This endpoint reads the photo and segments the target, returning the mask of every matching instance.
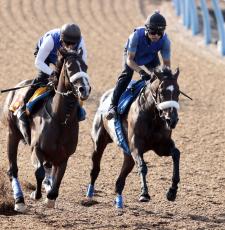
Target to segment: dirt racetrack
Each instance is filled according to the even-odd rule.
[[[202,36],[192,37],[190,32],[183,27],[180,18],[176,17],[170,1],[150,0],[24,0],[0,0],[0,33],[1,37],[0,48],[0,88],[9,88],[24,79],[33,78],[36,72],[34,65],[33,49],[40,35],[53,28],[58,27],[67,22],[75,22],[79,24],[86,42],[88,53],[89,74],[91,77],[92,93],[85,106],[88,116],[85,122],[80,123],[80,136],[76,153],[71,157],[61,187],[56,209],[50,210],[45,208],[43,201],[35,202],[28,198],[31,192],[30,187],[35,184],[34,171],[30,161],[30,148],[20,143],[18,160],[19,168],[19,177],[23,187],[28,210],[26,214],[8,214],[0,213],[0,229],[173,229],[225,229],[225,80],[225,59],[220,57],[214,45],[204,47]],[[90,131],[99,98],[105,90],[114,86],[118,75],[121,69],[123,46],[129,35],[135,27],[143,24],[147,15],[151,13],[157,8],[166,16],[168,23],[167,32],[172,42],[172,68],[179,66],[181,71],[179,82],[181,90],[194,98],[193,102],[180,96],[180,121],[173,134],[174,139],[181,152],[181,181],[176,202],[170,202],[166,200],[165,193],[170,185],[172,173],[172,160],[168,158],[159,158],[151,152],[145,154],[145,158],[148,164],[148,182],[152,200],[148,203],[138,203],[138,197],[140,190],[139,177],[135,168],[128,178],[124,192],[125,208],[123,215],[118,215],[113,205],[115,181],[119,173],[123,157],[119,148],[114,145],[108,146],[102,160],[101,172],[96,184],[97,193],[96,198],[98,203],[90,207],[85,207],[80,203],[84,197],[89,178],[92,145],[90,135]],[[7,169],[6,146],[6,130],[1,122],[0,147],[0,166],[5,174]],[[7,185],[8,181],[1,175],[1,183]],[[0,95],[1,108],[6,95]]]

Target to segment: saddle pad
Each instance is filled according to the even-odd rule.
[[[115,131],[118,141],[118,146],[122,148],[124,153],[128,155],[132,155],[131,154],[126,138],[125,138],[122,124],[121,117],[119,114],[115,119],[114,121]]]
[[[47,90],[48,92],[48,87],[41,87],[39,88],[35,91],[33,95],[29,100],[29,102],[33,101],[34,100],[39,96],[46,92]]]
[[[145,81],[141,80],[137,81],[132,80],[134,81],[131,81],[126,90],[121,96],[119,100],[118,106],[117,109],[117,113],[121,115],[126,114],[128,112],[129,108],[132,103],[136,98],[141,90],[145,85]]]
[[[48,97],[52,91],[51,89],[50,91],[48,87],[41,87],[37,89],[26,105],[26,108],[29,115],[32,111],[32,110],[38,101],[42,100]]]

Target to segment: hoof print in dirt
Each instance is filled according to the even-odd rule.
[[[89,207],[97,204],[100,203],[94,200],[86,199],[84,201],[83,199],[80,203],[82,206]]]

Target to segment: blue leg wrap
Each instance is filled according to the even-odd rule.
[[[117,195],[115,202],[116,204],[116,208],[122,209],[123,207],[123,199],[122,195]]]
[[[87,197],[92,198],[94,195],[94,186],[90,184],[89,183],[86,195]]]
[[[12,183],[13,195],[15,200],[18,198],[23,197],[23,193],[19,182],[17,178],[13,177],[12,178]]]
[[[86,112],[83,107],[79,106],[78,111],[78,121],[82,121],[86,119]]]

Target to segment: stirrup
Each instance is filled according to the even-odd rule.
[[[28,116],[26,112],[26,108],[27,107],[23,106],[18,110],[17,115],[17,117],[19,121],[19,128],[24,138],[25,142],[29,145],[30,145],[31,139],[31,134],[28,118]]]
[[[117,113],[116,110],[117,112],[117,107],[115,106],[111,106],[108,110],[107,115],[106,113],[106,118],[107,120],[111,120],[112,118],[116,118]]]
[[[28,116],[27,113],[26,107],[24,104],[23,106],[19,108],[16,115],[18,119],[24,122],[27,122],[28,117],[26,116]]]

